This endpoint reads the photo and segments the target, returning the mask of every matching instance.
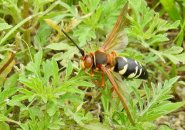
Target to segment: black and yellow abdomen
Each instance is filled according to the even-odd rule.
[[[138,62],[132,59],[127,58],[123,57],[116,57],[115,60],[115,64],[114,71],[119,73],[121,75],[126,78],[131,78],[146,79],[148,78],[148,73],[145,68],[144,66],[143,66]]]

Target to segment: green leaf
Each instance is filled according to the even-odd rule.
[[[71,14],[71,16],[78,17],[78,13],[76,8],[74,6],[70,6],[65,3],[61,1],[60,0],[59,4],[68,10]]]
[[[40,21],[40,26],[38,30],[37,29],[37,33],[34,38],[35,43],[37,43],[37,45],[42,46],[46,45],[47,43],[48,45],[48,38],[51,32],[51,28],[43,21],[41,23]]]
[[[1,122],[0,120],[0,130],[10,130],[10,129],[9,125],[5,122]]]
[[[7,117],[2,114],[0,114],[0,121],[7,121],[9,119]]]
[[[42,57],[43,53],[42,50],[39,50],[34,56],[34,61],[29,63],[26,67],[26,69],[32,72],[37,76],[40,75],[40,68],[42,61]]]
[[[163,115],[165,115],[176,110],[181,107],[185,105],[185,102],[181,102],[173,103],[167,102],[169,103],[165,103],[158,105],[158,107],[152,109],[154,110],[152,110],[146,115],[145,116],[145,117],[147,121],[152,121],[157,118]]]
[[[184,33],[185,33],[182,28],[182,31],[179,32],[177,42],[176,40],[177,46],[182,46],[184,38]]]
[[[183,48],[182,47],[174,46],[168,49],[163,50],[165,51],[157,51],[153,49],[150,48],[150,51],[157,55],[164,63],[165,61],[164,57],[168,58],[171,62],[175,64],[179,64],[180,62],[185,63],[185,53],[181,51],[183,51]]]
[[[47,105],[47,113],[50,114],[48,115],[52,117],[57,111],[58,109],[57,103],[56,102],[50,101]]]
[[[87,15],[88,12],[92,12],[97,9],[100,3],[100,0],[92,0],[94,1],[90,0],[82,0],[82,3],[80,0],[79,4],[84,14],[85,12]]]
[[[89,123],[83,126],[85,128],[89,130],[111,130],[112,128],[107,125],[102,124],[97,122],[98,123],[95,122],[91,122],[93,123]]]
[[[26,123],[22,124],[20,124],[20,127],[24,130],[30,130],[28,124]]]
[[[37,14],[33,15],[29,17],[28,17],[21,21],[8,32],[0,41],[0,45],[7,41],[10,36],[19,28],[24,24],[30,20],[31,19],[39,15],[40,14]],[[20,16],[20,13],[19,14]]]
[[[17,90],[21,93],[25,94],[27,96],[33,96],[34,93],[33,92],[28,90],[24,88],[19,88],[19,90]]]
[[[57,62],[53,59],[52,59],[51,63],[52,61],[52,71],[53,81],[53,85],[56,86],[58,85],[60,77],[59,76],[59,70]]]
[[[173,129],[166,125],[160,125],[159,129],[157,130],[173,130]]]
[[[7,78],[7,79],[4,84],[4,88],[7,89],[5,88],[15,87],[17,83],[17,81],[19,77],[17,76],[20,76],[16,73],[14,74]]]
[[[72,46],[69,45],[65,43],[61,42],[59,43],[52,43],[45,48],[48,48],[54,50],[66,50],[71,49]]]
[[[51,61],[47,60],[46,61],[42,63],[43,67],[44,78],[46,85],[52,75],[52,71],[54,70],[51,69],[52,67]]]
[[[43,51],[42,50],[38,50],[40,51],[34,55],[34,61],[36,69],[35,67],[35,69],[39,72],[41,63],[42,63]]]
[[[169,49],[167,49],[162,52],[161,53],[161,54],[169,59],[175,64],[181,63],[179,62],[185,63],[185,53],[181,53],[183,50],[183,48],[176,46],[174,46]]]
[[[1,107],[7,104],[8,101],[9,103],[9,98],[14,94],[16,93],[16,88],[12,87],[10,88],[8,88],[4,90],[1,92],[0,93],[0,107]]]
[[[13,26],[6,23],[0,23],[0,31],[7,30],[5,29],[9,29]]]
[[[82,122],[83,116],[83,115],[84,114],[80,113],[75,112],[77,113],[72,112],[70,109],[65,109],[65,113],[76,121],[78,124],[83,126],[85,124]]]
[[[183,48],[178,46],[174,46],[168,49],[165,49],[164,53],[173,54],[178,54],[182,52],[183,50]]]
[[[69,61],[66,71],[65,80],[67,80],[71,74],[73,70],[73,67],[71,61]]]
[[[13,96],[11,100],[9,101],[8,105],[13,106],[17,105],[22,101],[28,99],[28,98],[27,94],[26,96],[22,94],[17,95]]]
[[[160,1],[164,8],[167,12],[173,21],[174,20],[180,20],[181,18],[180,14],[178,10],[174,0],[160,0]]]
[[[79,26],[78,30],[74,30],[74,36],[77,37],[78,37],[78,39],[80,42],[80,46],[84,46],[88,41],[92,41],[91,40],[96,38],[95,30],[90,27],[86,25],[83,25]]]
[[[146,96],[151,96],[148,98],[152,99],[146,104],[148,105],[144,106],[144,108],[143,110],[141,109],[139,120],[142,121],[146,121],[150,120],[151,121],[155,119],[160,116],[167,114],[179,108],[183,105],[185,104],[185,102],[173,103],[172,103],[167,100],[173,96],[171,94],[170,96],[170,91],[172,87],[172,86],[179,78],[180,77],[175,77],[169,80],[166,80],[163,85],[160,82],[156,88],[154,84],[152,84],[152,90],[153,90],[151,94]]]

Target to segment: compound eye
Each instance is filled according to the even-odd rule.
[[[84,64],[86,68],[90,68],[93,64],[92,58],[89,56],[88,55],[85,59],[85,60]]]

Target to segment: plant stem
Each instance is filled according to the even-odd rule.
[[[24,33],[24,41],[27,42],[28,45],[30,45],[30,30],[28,29],[29,27],[29,23],[31,22],[27,21],[24,25],[25,32]],[[28,17],[29,15],[29,5],[28,0],[24,0],[23,9],[23,17],[24,19]]]
[[[23,28],[24,26],[24,30],[23,39],[27,44],[29,47],[31,46],[30,33],[29,27],[30,21],[28,21],[24,24]],[[24,19],[28,17],[29,17],[29,5],[28,0],[24,0],[23,5],[23,17]],[[24,61],[26,64],[29,60],[28,52],[26,51],[25,50]],[[26,45],[25,48],[27,48]]]

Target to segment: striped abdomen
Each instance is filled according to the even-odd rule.
[[[144,66],[143,66],[139,63],[136,61],[135,60],[123,57],[117,57],[115,58],[116,62],[114,69],[114,71],[119,73],[121,75],[126,78],[133,78],[146,79],[148,78],[148,74]]]

